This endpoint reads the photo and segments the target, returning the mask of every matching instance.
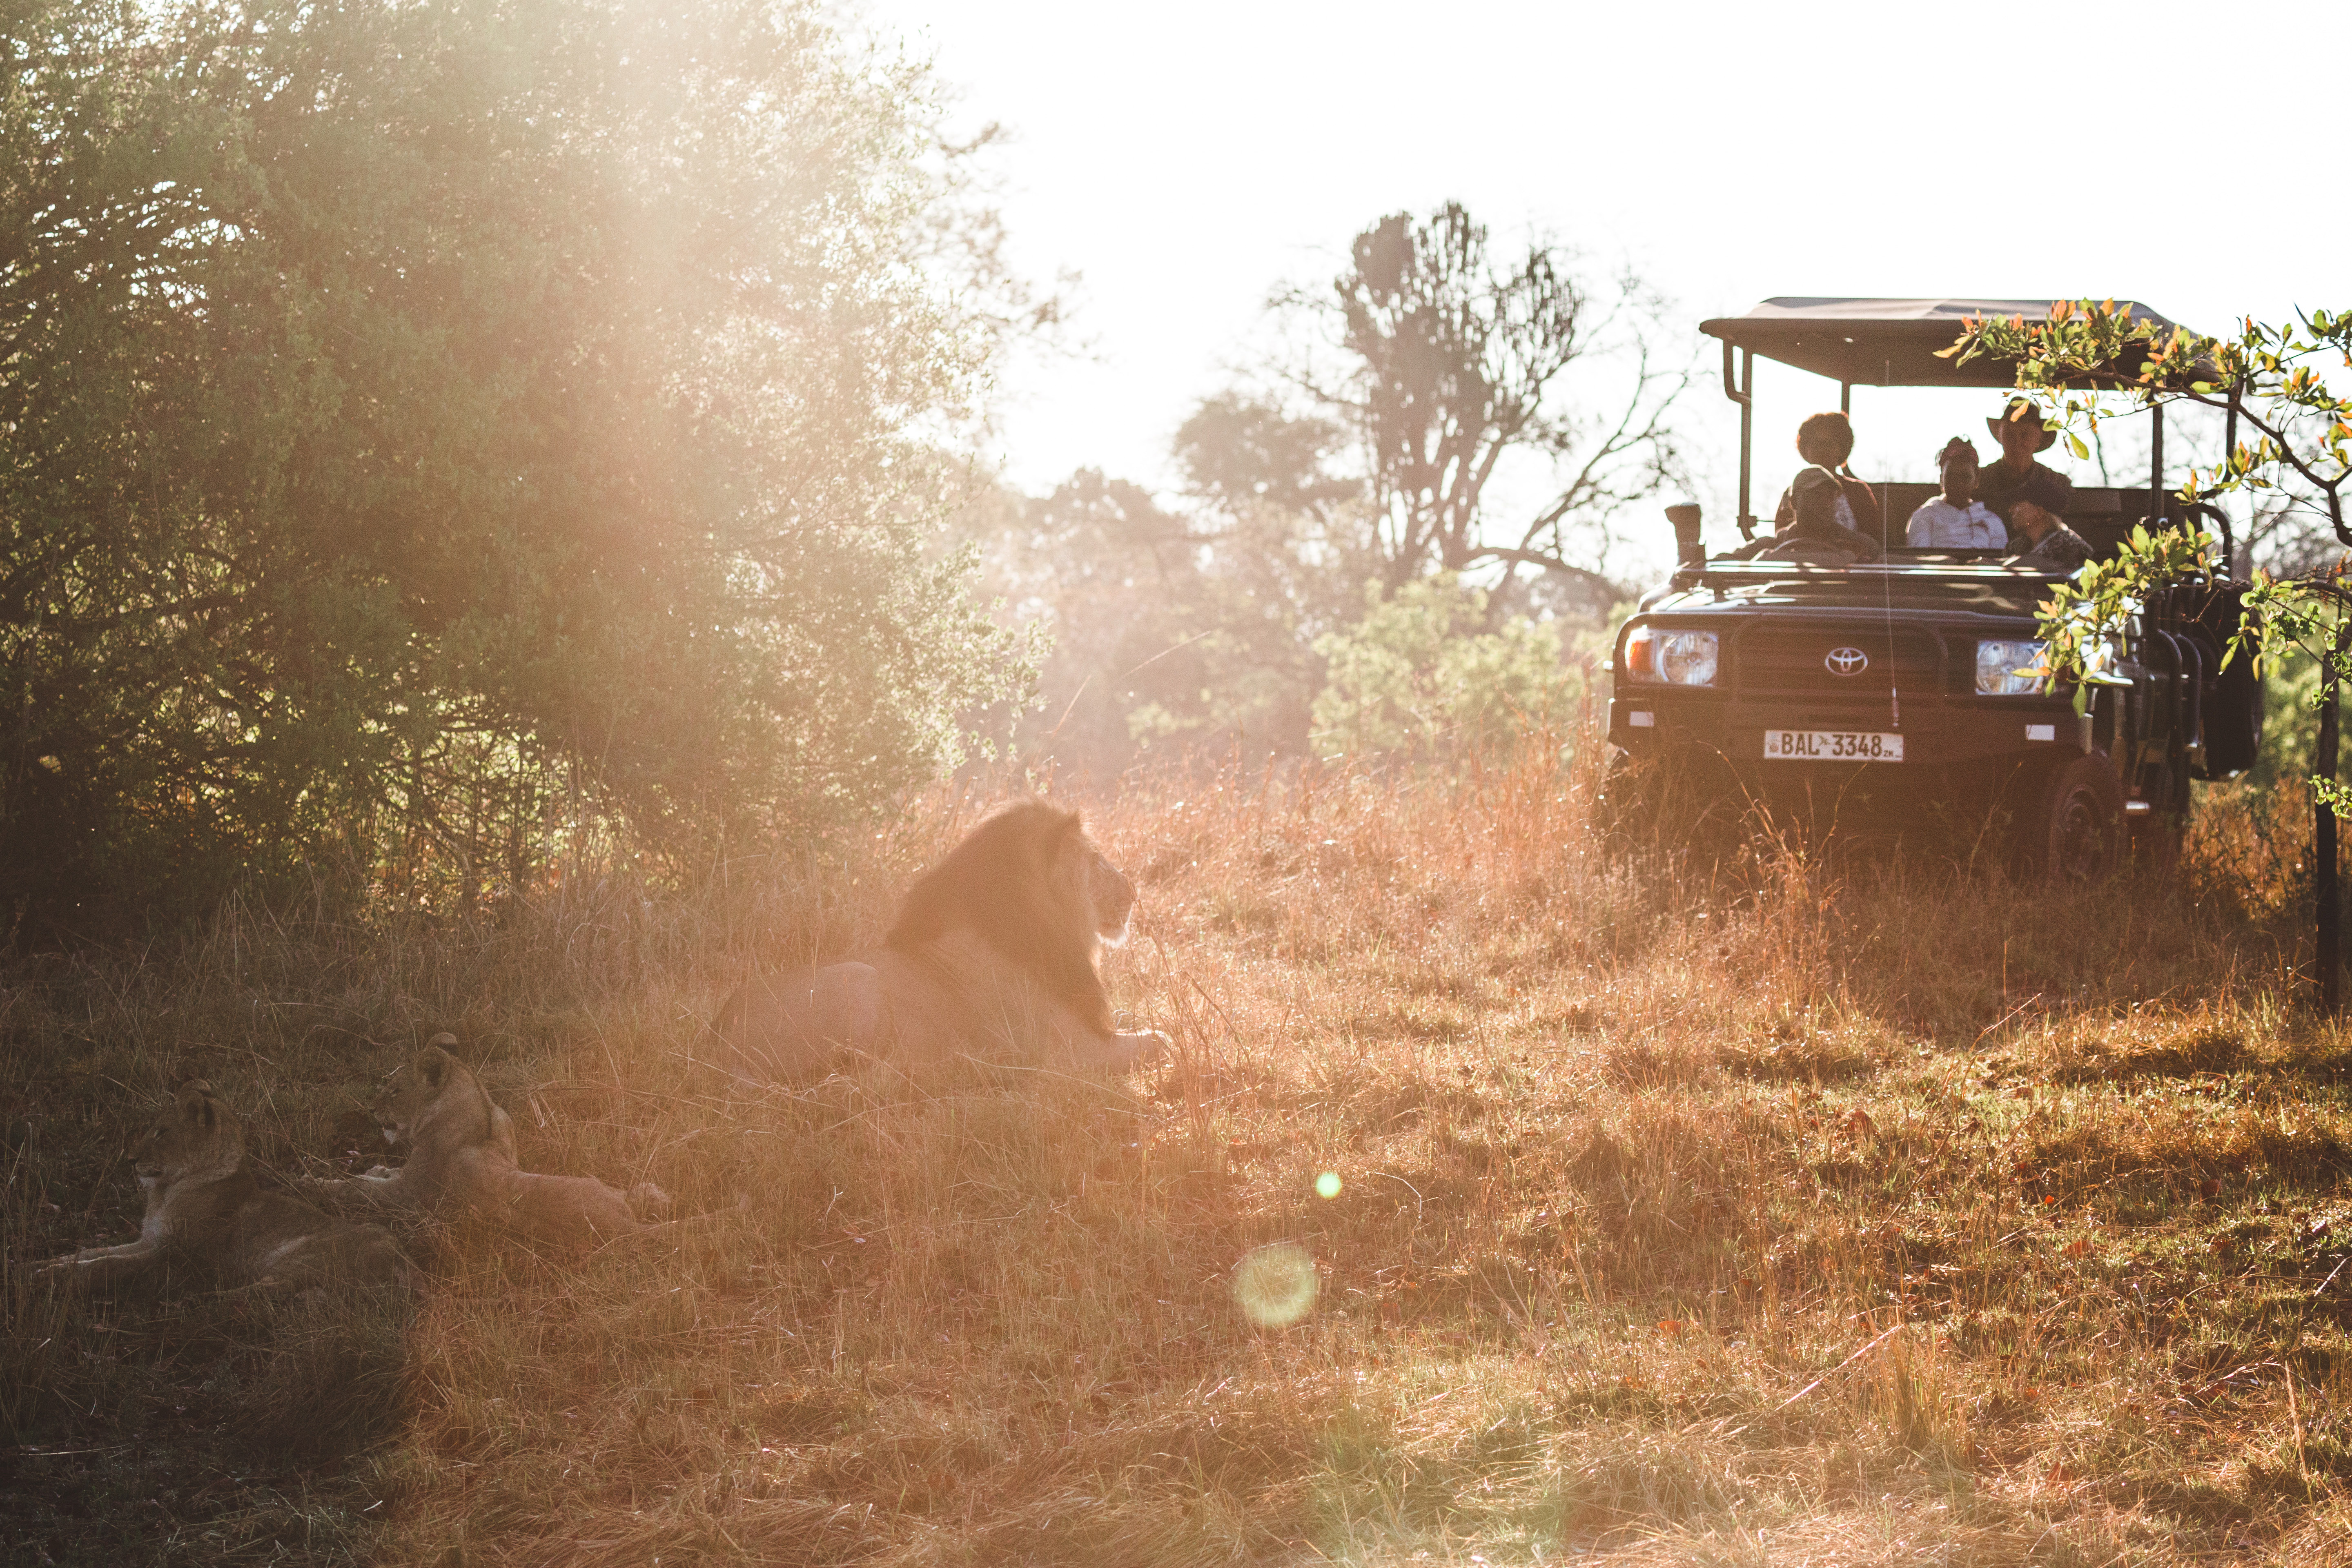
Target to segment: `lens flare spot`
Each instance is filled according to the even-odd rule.
[[[1297,1243],[1280,1242],[1255,1248],[1242,1258],[1234,1272],[1234,1293],[1238,1307],[1252,1322],[1265,1327],[1285,1327],[1303,1318],[1314,1304],[1318,1288],[1313,1257]]]
[[[1318,1195],[1327,1200],[1337,1198],[1342,1189],[1342,1180],[1337,1173],[1327,1171],[1318,1176],[1314,1184]]]

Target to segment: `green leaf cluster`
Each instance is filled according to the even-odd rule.
[[[2045,676],[2045,691],[2073,686],[2076,712],[2085,710],[2091,687],[2128,683],[2112,669],[2129,618],[2137,614],[2149,588],[2208,572],[2216,545],[2212,536],[2200,529],[2182,525],[2152,532],[2144,525],[2136,525],[2112,557],[2085,564],[2070,581],[2057,584],[2038,608],[2037,634],[2046,650],[2035,672]],[[2233,639],[2224,659],[2235,655],[2239,644]]]
[[[1582,671],[1564,662],[1559,623],[1513,616],[1486,630],[1486,595],[1448,574],[1403,584],[1384,595],[1376,584],[1367,588],[1365,615],[1353,627],[1322,636],[1314,646],[1327,661],[1326,683],[1312,705],[1315,742],[1323,750],[1352,754],[1453,744],[1488,744],[1565,717],[1582,689]]]
[[[2323,360],[2352,365],[2352,311],[2308,310],[2282,326],[2243,318],[2233,334],[2213,338],[2176,327],[2168,331],[2127,304],[2085,300],[2053,302],[2046,321],[1973,317],[1943,355],[1962,365],[1985,356],[2014,363],[2016,386],[2034,397],[2079,458],[2087,450],[2073,429],[2079,423],[2094,431],[2115,406],[2142,407],[2174,399],[2229,409],[2253,432],[2210,471],[2193,469],[2179,498],[2192,504],[2232,489],[2271,489],[2291,473],[2316,497],[2341,543],[2352,546],[2344,490],[2352,475],[2352,399],[2333,392],[2318,371]],[[2146,593],[2158,585],[2208,574],[2214,542],[2201,530],[2182,526],[2154,533],[2139,527],[2113,559],[2087,566],[2041,606],[2040,633],[2049,643],[2046,668],[2052,685],[2074,683],[2078,712]],[[2242,616],[2224,651],[2224,664],[2243,653],[2261,660],[2296,651],[2321,662],[2320,690],[2331,700],[2343,671],[2335,667],[2352,606],[2340,560],[2307,575],[2275,580],[2258,570],[2242,599]],[[2347,798],[2336,782],[2316,775],[2308,781],[2321,806],[2333,810]]]
[[[2352,475],[2352,398],[2333,392],[2318,371],[2321,361],[2352,365],[2352,311],[2309,310],[2281,326],[2242,318],[2235,333],[2215,338],[2174,326],[2168,331],[2128,303],[2084,300],[2053,301],[2046,321],[1970,317],[1954,343],[1937,353],[1963,365],[1985,357],[2014,363],[2016,387],[2034,396],[2079,458],[2089,453],[2074,426],[2095,431],[2101,418],[2124,409],[2179,399],[2217,408],[2232,405],[2252,433],[2210,470],[2192,469],[2179,496],[2190,503],[2237,489],[2272,489],[2283,471],[2295,474],[2318,493],[2340,542],[2352,546],[2352,521],[2346,518],[2344,487]]]

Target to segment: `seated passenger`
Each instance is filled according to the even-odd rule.
[[[1978,454],[1970,442],[1956,437],[1940,451],[1941,494],[1929,499],[1914,511],[1906,526],[1906,543],[1913,548],[1945,549],[2000,549],[2008,543],[2008,532],[2000,518],[1975,499],[1978,482]]]
[[[2011,520],[2016,529],[2011,561],[2016,565],[2044,572],[2071,573],[2090,560],[2093,552],[2090,544],[2063,522],[2062,514],[2070,492],[2044,474],[2030,478],[2012,497]]]
[[[2012,536],[2017,531],[2010,510],[2022,488],[2039,478],[2058,488],[2063,503],[2053,510],[2063,514],[2063,498],[2071,494],[2071,480],[2037,461],[2035,454],[2047,449],[2056,439],[2058,432],[2044,426],[2040,409],[2025,397],[2011,397],[2001,416],[1987,418],[1988,426],[2000,445],[2002,456],[1979,470],[1977,496],[1982,503],[2010,524]]]
[[[1884,533],[1883,511],[1869,487],[1843,469],[1854,444],[1850,423],[1843,413],[1827,412],[1808,416],[1800,426],[1795,444],[1809,466],[1799,472],[1779,503],[1775,521],[1783,541],[1801,540],[1831,546],[1860,560],[1873,560],[1880,553],[1874,536]]]

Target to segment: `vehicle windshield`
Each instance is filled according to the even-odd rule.
[[[1738,408],[1740,468],[1736,517],[1742,542],[1766,548],[1791,534],[1885,559],[1889,564],[1974,563],[2032,552],[2074,565],[2111,556],[2137,524],[2200,519],[2231,550],[2230,521],[2213,507],[2186,507],[2171,495],[2180,465],[2166,466],[2164,403],[2134,416],[2121,443],[2108,434],[2092,457],[2069,452],[2032,404],[2014,394],[2015,366],[1981,357],[1963,364],[1943,356],[1971,317],[2046,320],[2053,301],[1964,299],[1919,300],[1809,297],[1766,300],[1743,315],[1705,321],[1700,330],[1721,342],[1724,395]],[[2165,328],[2170,321],[2144,304],[2126,303],[2129,313]],[[1902,395],[1883,400],[1875,392],[1857,413],[1854,390],[1867,386]],[[1976,485],[1952,479],[1952,463],[1974,466]],[[1909,408],[1941,408],[1931,432]],[[1759,388],[1756,361],[1777,365]],[[2127,468],[2108,464],[2131,450]]]

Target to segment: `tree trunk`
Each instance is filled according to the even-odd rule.
[[[2331,795],[2324,791],[2315,794],[2315,857],[2316,957],[2322,1012],[2330,1018],[2338,1016],[2341,1000],[2340,907],[2337,871],[2337,821]],[[2316,770],[2319,779],[2332,784],[2338,773],[2339,688],[2342,663],[2352,642],[2352,622],[2338,627],[2331,653],[2323,662]]]

